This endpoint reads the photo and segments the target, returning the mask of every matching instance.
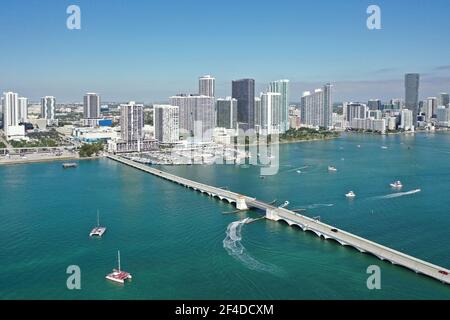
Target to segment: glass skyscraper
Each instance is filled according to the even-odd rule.
[[[415,118],[418,113],[419,113],[419,82],[420,78],[419,74],[415,73],[410,73],[412,74],[406,74],[405,77],[405,105],[406,109],[412,110]]]
[[[238,80],[232,81],[232,98],[237,99],[237,117],[238,123],[242,124],[244,130],[249,129],[255,129],[255,79],[242,79]]]

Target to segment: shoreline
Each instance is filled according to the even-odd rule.
[[[22,164],[41,163],[50,162],[65,161],[70,160],[74,161],[87,160],[97,160],[105,157],[106,156],[85,157],[83,158],[75,156],[69,156],[65,157],[52,157],[40,159],[36,159],[24,160],[20,159],[16,160],[8,160],[6,161],[0,160],[0,166],[5,165],[17,165]]]
[[[311,142],[326,141],[336,139],[341,137],[341,134],[337,136],[322,138],[318,138],[302,140],[282,140],[277,142],[279,143],[271,143],[273,142],[266,144],[269,146],[275,144],[280,144],[278,145],[285,144],[291,144],[300,143]],[[240,144],[224,145],[227,147],[239,147],[254,146],[258,146],[259,144],[251,143],[253,144]]]

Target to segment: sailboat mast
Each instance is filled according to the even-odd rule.
[[[97,210],[97,226],[99,227],[100,226],[99,223],[99,210]]]
[[[120,251],[118,251],[118,270],[120,271],[121,270],[120,257]]]

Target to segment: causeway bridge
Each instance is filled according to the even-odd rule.
[[[307,217],[284,208],[277,207],[251,197],[184,178],[115,155],[107,155],[108,158],[183,186],[233,204],[240,210],[245,210],[255,208],[265,211],[265,218],[274,221],[283,221],[287,223],[291,226],[295,225],[299,227],[304,231],[309,231],[325,239],[333,240],[344,246],[349,246],[355,248],[363,253],[369,253],[377,257],[381,260],[389,262],[392,264],[402,266],[415,272],[421,274],[431,277],[446,284],[450,284],[450,270],[433,264],[403,253],[342,230],[312,218]]]

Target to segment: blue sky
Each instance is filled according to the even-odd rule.
[[[269,81],[284,78],[292,80],[291,101],[298,101],[302,92],[328,82],[335,83],[336,100],[362,100],[379,97],[384,100],[403,96],[403,73],[418,72],[422,74],[422,96],[436,95],[442,91],[450,91],[450,0],[421,1],[417,0],[313,0],[220,0],[175,0],[89,0],[3,0],[0,12],[0,90],[13,90],[34,100],[44,95],[55,95],[59,102],[81,101],[83,94],[88,91],[99,92],[104,100],[164,101],[168,96],[180,92],[196,92],[197,78],[204,73],[216,76],[218,95],[230,95],[231,79],[251,77],[256,79],[260,91]],[[382,30],[371,31],[366,28],[367,6],[375,3],[381,7]],[[71,3],[81,7],[81,30],[67,30],[66,25],[66,9]]]

